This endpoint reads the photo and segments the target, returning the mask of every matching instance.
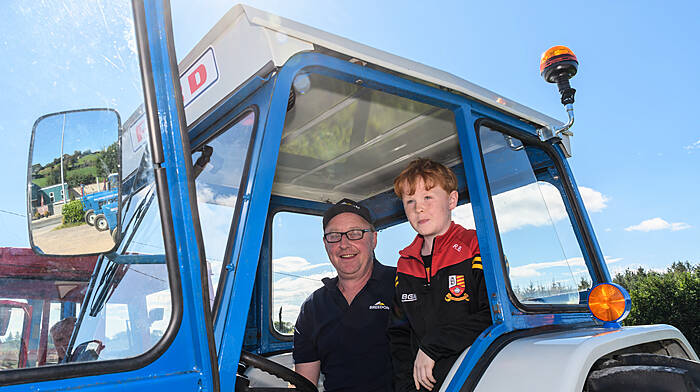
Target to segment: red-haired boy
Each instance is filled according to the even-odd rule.
[[[458,198],[456,177],[450,169],[430,159],[417,159],[410,163],[394,181],[394,191],[402,201],[406,216],[417,234],[413,242],[400,252],[397,270],[394,304],[388,330],[397,391],[422,390],[439,390],[453,364],[462,352],[471,345],[481,332],[491,324],[491,317],[476,233],[451,221],[451,211],[457,206]]]

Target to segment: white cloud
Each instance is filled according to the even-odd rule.
[[[504,192],[493,197],[493,201],[498,223],[499,230],[503,233],[529,226],[544,226],[569,218],[559,191],[553,186],[544,182],[538,182],[519,188]],[[586,207],[589,212],[599,212],[606,208],[609,198],[600,192],[591,188],[580,186],[579,191]],[[453,220],[466,228],[475,228],[472,210],[469,205],[464,205],[453,210]]]
[[[670,223],[659,217],[645,220],[638,224],[627,227],[624,231],[640,231],[645,232],[662,230],[666,230],[677,231],[692,228],[689,224],[682,222],[678,222]]]
[[[312,264],[308,262],[305,258],[296,256],[287,256],[279,258],[273,260],[273,268],[275,272],[285,272],[289,273],[293,272],[298,273],[298,272],[321,267],[332,266],[332,263],[326,263]]]
[[[321,279],[325,277],[331,277],[335,275],[334,271],[327,271],[327,272],[310,275],[294,277],[286,276],[280,279],[274,280],[273,287],[273,318],[277,320],[280,307],[282,307],[282,317],[283,321],[291,322],[295,321],[300,310],[300,306],[308,296],[323,285]]]
[[[237,196],[236,194],[217,194],[208,186],[204,184],[199,184],[197,188],[197,199],[199,203],[204,203],[211,204],[222,205],[230,207],[235,207]]]
[[[579,186],[579,191],[582,197],[585,206],[588,212],[599,212],[607,207],[607,202],[611,199],[600,192],[588,187]]]
[[[683,147],[687,150],[690,151],[700,149],[700,139],[695,142],[690,144],[690,145]]]
[[[230,227],[234,209],[228,205],[209,204],[198,198],[198,207],[203,239],[205,247],[206,256],[209,261],[217,261],[219,262],[223,261],[226,245],[228,241]]]

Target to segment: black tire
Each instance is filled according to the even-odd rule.
[[[86,223],[91,226],[94,226],[96,215],[93,209],[88,209],[90,210],[86,211],[84,218]]]
[[[116,227],[111,230],[111,235],[113,240],[115,244],[117,244],[119,243],[120,235],[117,227]]]
[[[700,392],[700,363],[689,360],[653,354],[624,354],[615,357],[602,363],[590,373],[586,382],[586,391],[591,392],[623,391],[684,392]]]
[[[101,214],[100,214],[95,217],[94,227],[99,231],[105,231],[109,229],[109,225],[105,216]]]
[[[244,351],[241,351],[240,362],[246,367],[253,367],[277,377],[294,385],[296,389],[278,388],[281,391],[319,392],[317,387],[303,376],[286,367],[264,357]],[[244,377],[239,374],[236,383],[236,390],[255,391],[257,388],[248,388],[247,384],[247,380],[240,380]],[[239,388],[239,381],[243,381],[242,388]],[[274,388],[265,388],[265,391],[270,391]]]

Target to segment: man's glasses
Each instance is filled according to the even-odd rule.
[[[333,232],[325,233],[324,236],[325,241],[329,243],[336,243],[341,241],[343,234],[350,240],[354,241],[362,239],[365,233],[374,231],[371,229],[354,229],[346,232]]]

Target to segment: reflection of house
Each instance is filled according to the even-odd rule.
[[[32,214],[38,212],[43,215],[47,213],[49,215],[60,214],[64,203],[81,195],[74,190],[69,188],[67,183],[62,184],[56,184],[41,188],[37,185],[33,183],[31,185],[31,198]],[[68,191],[68,199],[67,201],[63,190]]]

